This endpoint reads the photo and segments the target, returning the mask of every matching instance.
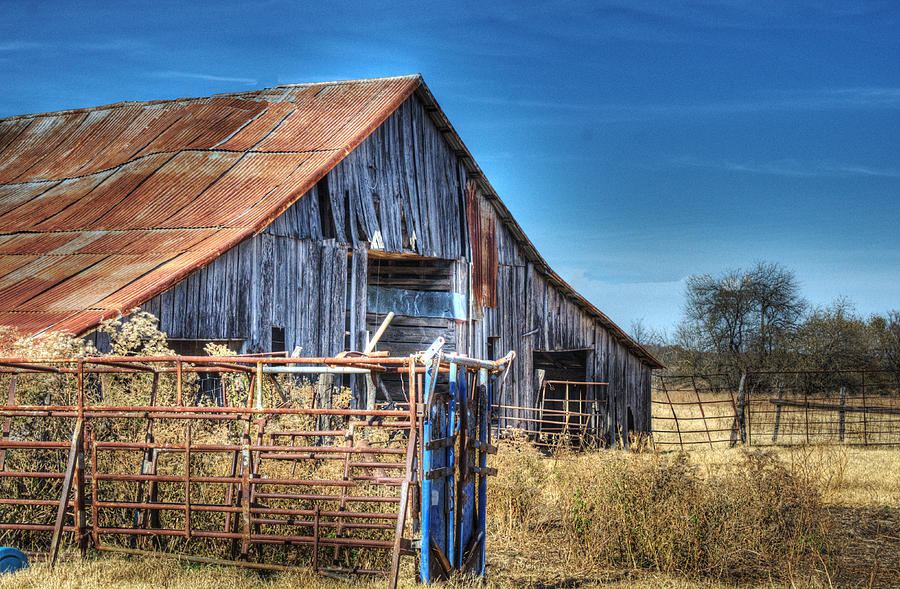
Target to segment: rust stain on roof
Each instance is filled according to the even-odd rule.
[[[284,86],[258,91],[204,98],[122,104],[0,119],[0,323],[29,336],[49,330],[84,333],[105,319],[122,314],[168,288],[266,226],[308,190],[391,114],[422,83],[418,75],[392,78]]]

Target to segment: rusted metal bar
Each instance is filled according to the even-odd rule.
[[[261,499],[286,499],[298,501],[340,501],[341,495],[307,494],[271,493],[260,492],[256,496]],[[394,503],[399,502],[399,498],[389,496],[385,497],[379,496],[347,496],[345,500],[349,503],[361,502]]]
[[[18,361],[19,360],[6,361],[0,360],[0,366],[5,366],[18,369],[37,372],[60,373],[60,370],[52,366],[47,366],[39,364],[30,363],[26,360]]]
[[[85,358],[84,361],[86,363],[116,367],[129,369],[134,371],[155,372],[155,369],[151,366],[130,362],[111,362],[103,359],[95,358]]]
[[[141,465],[141,474],[150,474],[152,469],[153,457],[155,453],[155,449],[148,446],[144,448]],[[147,422],[145,426],[144,438],[145,444],[151,444],[154,442],[153,433],[153,421],[148,413],[146,415]],[[150,397],[150,404],[155,406],[157,397],[159,378],[159,373],[154,371]],[[135,510],[132,517],[133,527],[140,527],[142,518],[140,510]],[[135,491],[135,500],[138,501],[143,493],[143,482],[138,482]],[[132,546],[136,545],[137,537],[131,538]],[[143,517],[145,521],[149,517],[149,512],[144,512]],[[96,450],[96,439],[94,443]],[[94,497],[95,502],[98,499]]]
[[[355,446],[351,447],[341,446],[295,446],[263,445],[249,444],[250,449],[254,452],[262,452],[281,453],[287,456],[289,452],[308,452],[328,454],[390,454],[403,455],[406,451],[402,448],[381,448],[373,446]],[[173,452],[184,452],[184,444],[156,442],[97,442],[101,448],[111,450],[139,450],[147,448],[151,448]],[[242,444],[195,444],[192,449],[195,452],[219,452],[240,450],[245,446]],[[36,442],[9,442],[10,446],[22,444],[36,445]],[[54,447],[68,447],[64,442],[63,445]]]
[[[66,470],[64,475],[61,493],[51,540],[49,563],[51,567],[55,566],[57,559],[64,526],[65,516],[76,468],[78,457],[82,444],[82,438],[84,430],[84,420],[79,418],[76,422],[72,436],[72,440],[68,457]]]
[[[346,435],[346,430],[282,430],[269,432],[269,436],[273,438],[285,436],[284,437],[290,436],[291,438],[297,437],[340,437]]]
[[[191,536],[191,422],[185,423],[185,460],[184,464],[185,474],[184,478],[185,492],[185,538],[190,540]]]
[[[694,390],[697,400],[698,407],[703,421],[704,427],[706,431],[709,444],[711,449],[713,446],[711,436],[706,418],[705,412],[703,406],[703,402],[700,396],[699,390],[698,390],[695,377],[691,376],[692,387]]]
[[[240,540],[247,539],[248,544],[269,543],[284,543],[288,542],[304,545],[312,545],[317,541],[313,536],[265,534],[253,534],[246,536],[242,533],[222,532],[196,529],[191,535],[196,538],[235,539]],[[390,549],[393,545],[393,541],[358,538],[353,537],[337,538],[324,536],[318,539],[319,543],[326,546],[342,545],[348,547]],[[108,535],[121,535],[138,534],[154,536],[173,536],[184,537],[184,529],[163,529],[148,530],[128,528],[106,527],[100,527],[98,533]],[[46,529],[53,526],[35,525],[33,529]],[[66,531],[74,531],[73,527],[67,527]]]
[[[99,549],[101,545],[98,532],[99,508],[98,479],[97,475],[98,471],[98,460],[96,440],[96,432],[92,429],[90,433],[91,461],[91,532],[94,546]]]
[[[900,407],[880,406],[854,405],[846,405],[812,402],[783,400],[775,398],[771,398],[768,403],[778,406],[782,406],[813,409],[826,411],[863,413],[864,414],[877,414],[900,415]]]
[[[82,433],[81,437],[79,450],[77,455],[73,485],[74,489],[73,505],[76,533],[76,542],[81,556],[84,557],[87,552],[89,541],[89,535],[87,529],[85,501],[85,455],[89,450],[88,446],[90,439]]]
[[[320,532],[319,527],[320,509],[317,503],[315,510],[314,517],[313,536],[314,540],[313,549],[313,570],[318,572],[319,568],[318,564],[319,554],[319,536]]]
[[[606,382],[580,381],[573,381],[551,380],[544,380],[543,382],[547,384],[560,384],[581,385],[583,386],[600,385],[606,386],[610,383]]]
[[[682,449],[684,445],[679,424],[678,423],[678,417],[674,410],[668,390],[668,389],[663,382],[663,389],[665,393],[666,397],[668,403],[673,416],[674,421],[679,440],[679,444]]]
[[[4,421],[2,429],[2,434],[0,434],[0,441],[3,445],[0,448],[0,471],[5,470],[5,462],[7,450],[6,444],[9,440],[10,435],[12,418],[8,416]],[[7,399],[7,406],[14,406],[15,402],[18,376],[14,374],[10,378]]]
[[[305,568],[265,563],[257,563],[188,555],[177,553],[164,553],[108,546],[103,546],[99,550],[110,552],[153,557],[164,556],[191,562],[229,566],[237,566],[243,568],[291,572],[303,572],[309,570]],[[345,568],[322,569],[321,573],[332,571],[365,575],[383,575],[388,572],[383,570],[355,568],[351,569]]]
[[[346,481],[350,480],[350,471],[351,465],[350,463],[352,454],[348,451],[345,455],[345,459],[343,467],[343,480]],[[354,429],[352,426],[347,431],[345,437],[345,445],[348,449],[353,447]],[[346,507],[346,487],[342,487],[340,491],[341,495],[339,511],[343,511]],[[340,557],[340,552],[339,547],[335,547],[332,559],[336,565]],[[343,519],[341,516],[337,530],[337,535],[340,537],[343,533]]]
[[[399,508],[394,536],[394,545],[392,549],[389,589],[396,589],[399,575],[402,539],[406,523],[410,487],[415,475],[415,458],[418,445],[415,429],[411,429],[407,447],[404,480],[401,487]]]
[[[251,536],[251,523],[250,516],[251,502],[250,479],[251,456],[249,438],[245,433],[243,449],[241,451],[241,477],[240,481],[242,516],[242,529],[240,555],[241,559],[246,559],[248,555]]]
[[[196,512],[220,512],[243,513],[243,507],[217,504],[210,504],[192,503],[188,506],[182,503],[154,503],[107,501],[99,501],[97,504],[99,508],[111,508],[126,509],[130,508],[151,509],[165,511],[185,511],[187,507]],[[396,519],[398,514],[390,512],[369,512],[338,510],[320,510],[320,516],[325,517],[355,519]],[[249,511],[251,515],[282,515],[311,516],[315,515],[315,510],[292,508],[263,507],[251,507]],[[303,525],[293,520],[279,520],[279,522],[294,525]],[[337,521],[334,522],[325,522],[321,525],[333,523],[335,527],[342,524]],[[323,496],[310,496],[310,500],[319,500]],[[49,504],[57,505],[55,501],[49,501]],[[361,523],[360,526],[365,527],[368,523]],[[24,500],[7,500],[11,502],[22,501]],[[253,518],[255,521],[262,518]]]
[[[85,411],[92,412],[96,417],[146,418],[146,414],[157,417],[161,414],[178,416],[185,414],[207,415],[226,414],[242,416],[253,415],[317,415],[381,417],[409,417],[406,411],[394,410],[320,409],[283,407],[257,408],[192,406],[188,407],[170,406],[114,406],[91,405],[83,407]],[[77,407],[69,405],[17,405],[12,407],[0,406],[0,415],[12,414],[26,416],[30,414],[41,416],[54,412],[77,411]]]
[[[567,411],[563,409],[543,409],[544,414],[545,413],[563,416],[567,414],[574,416],[579,416],[584,417],[592,414],[580,411]],[[540,408],[520,406],[503,405],[493,404],[491,408],[499,408],[512,409],[522,411],[538,413],[542,411]],[[605,399],[601,399],[601,401],[605,401]]]
[[[179,358],[176,362],[176,397],[175,402],[178,407],[183,407],[183,366],[182,362]]]

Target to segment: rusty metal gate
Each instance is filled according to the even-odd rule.
[[[471,420],[470,435],[459,437],[466,460],[458,462],[467,500],[443,525],[457,535],[436,534],[448,562],[438,575],[429,568],[421,576],[426,583],[456,568],[483,573],[483,551],[485,454],[493,449],[485,436],[491,386],[509,361],[487,362],[442,355],[438,341],[427,354],[401,358],[354,356],[331,358],[221,357],[107,357],[36,361],[19,358],[0,359],[0,374],[8,380],[7,404],[0,406],[0,538],[27,550],[46,553],[53,563],[67,537],[83,552],[91,549],[139,554],[163,552],[187,560],[278,570],[311,569],[331,576],[388,574],[395,585],[402,555],[416,554],[418,532],[431,539],[431,524],[439,519],[429,498],[453,488],[454,477],[442,479],[437,469],[456,466],[456,461],[440,462],[439,453],[453,455],[453,447],[440,445],[448,430],[433,426],[465,406],[460,422]],[[342,379],[375,377],[388,371],[408,375],[408,403],[369,410],[340,405],[304,377],[326,374]],[[218,396],[200,395],[197,382],[217,378]],[[469,553],[446,546],[450,537],[467,542]],[[431,566],[432,550],[421,550],[422,571]],[[477,402],[466,401],[467,381]],[[408,504],[412,503],[411,527],[407,525]],[[471,561],[475,543],[481,558]],[[473,545],[471,528],[481,534]],[[449,387],[437,382],[449,374]]]

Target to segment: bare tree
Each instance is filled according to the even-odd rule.
[[[679,332],[691,336],[707,357],[712,357],[712,368],[734,374],[753,368],[770,367],[786,348],[786,337],[796,329],[807,305],[800,295],[796,277],[791,271],[776,263],[760,262],[747,271],[736,269],[729,270],[716,278],[708,274],[691,276],[687,279],[685,316]]]

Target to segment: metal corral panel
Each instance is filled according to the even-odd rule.
[[[195,99],[119,104],[103,107],[0,119],[0,325],[13,326],[26,336],[51,329],[82,333],[106,319],[126,312],[177,283],[247,237],[261,230],[308,190],[377,127],[422,83],[418,75],[392,78],[287,86],[252,92]]]

